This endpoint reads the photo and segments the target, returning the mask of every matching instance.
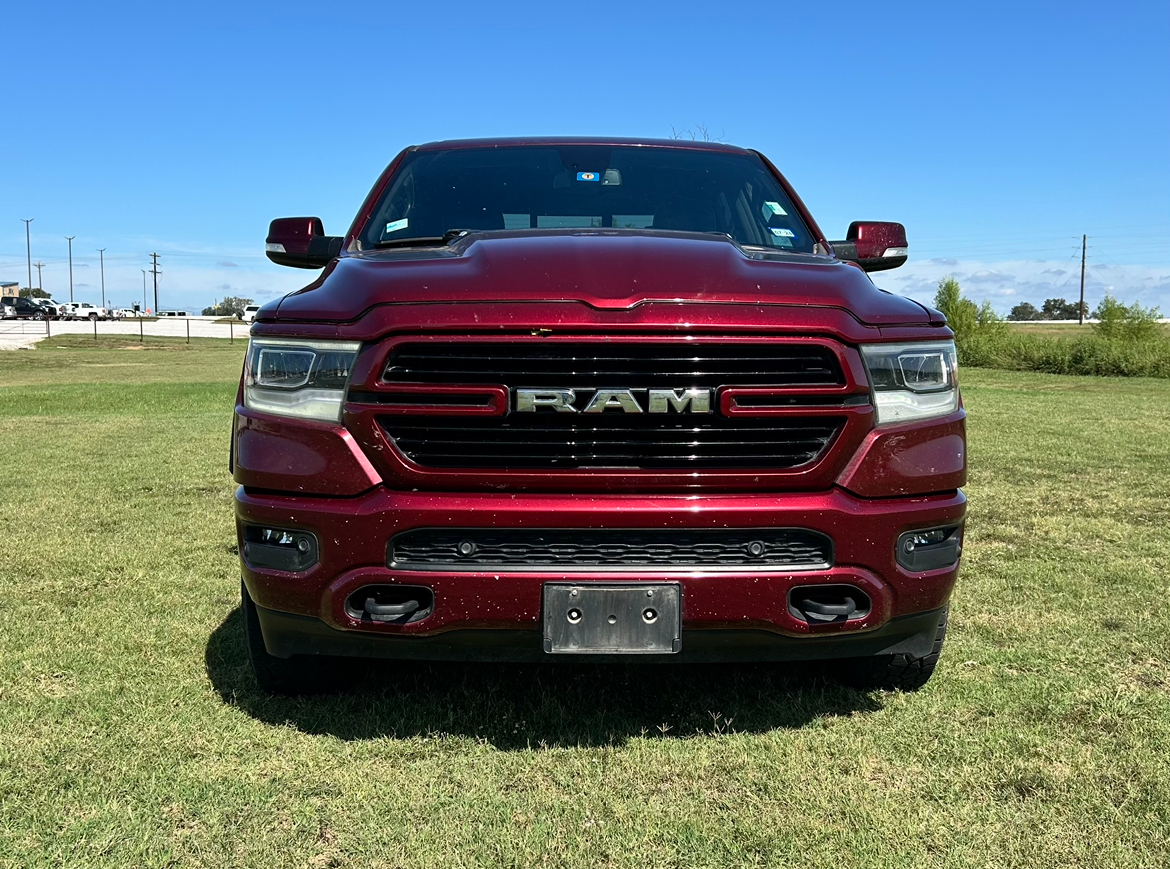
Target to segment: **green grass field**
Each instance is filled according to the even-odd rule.
[[[1050,337],[1069,338],[1088,337],[1094,334],[1093,324],[1079,324],[1074,321],[1066,323],[1037,323],[1013,321],[1006,321],[1009,329],[1026,335]],[[1161,329],[1170,336],[1170,324],[1162,324]]]
[[[244,346],[214,341],[133,343],[82,338],[47,340],[36,350],[0,354],[0,434],[8,461],[0,483],[5,552],[0,564],[0,867],[286,867],[593,866],[1152,867],[1170,860],[1170,382],[967,370],[961,373],[970,417],[971,511],[965,561],[942,665],[920,694],[861,694],[825,681],[814,668],[733,667],[544,669],[495,666],[370,667],[362,689],[338,696],[281,700],[258,695],[247,672],[241,639],[231,482],[226,473],[229,417]]]

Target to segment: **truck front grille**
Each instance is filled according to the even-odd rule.
[[[391,568],[418,570],[470,571],[506,570],[519,571],[634,570],[648,568],[665,570],[726,569],[820,570],[832,565],[832,546],[827,536],[805,529],[771,529],[709,530],[671,529],[639,530],[592,530],[568,529],[513,530],[459,529],[422,529],[401,533],[389,542],[388,563]]]
[[[603,388],[619,384],[626,388],[750,386],[835,386],[844,382],[835,354],[823,344],[778,342],[644,341],[577,341],[560,339],[525,342],[442,342],[402,345],[393,352],[382,377],[387,383],[477,384],[505,384],[511,387]]]
[[[607,468],[666,470],[735,469],[785,470],[812,464],[822,455],[847,421],[844,414],[725,417],[712,402],[710,413],[516,413],[512,407],[507,414],[378,413],[378,424],[406,458],[421,467],[548,470]],[[719,387],[793,387],[827,391],[826,396],[804,396],[801,403],[843,406],[839,388],[846,382],[837,354],[825,342],[745,339],[648,339],[641,341],[549,338],[500,340],[406,342],[396,347],[386,363],[378,389],[410,385],[416,393],[395,397],[395,402],[440,405],[457,402],[471,409],[484,406],[482,397],[418,394],[420,385],[481,387],[573,389],[586,396],[589,390],[619,388],[634,390],[709,388],[713,403]],[[377,394],[362,394],[356,400],[377,402]]]
[[[463,417],[383,417],[380,424],[407,458],[422,466],[452,468],[568,469],[602,467],[624,467],[653,469],[706,468],[788,469],[807,464],[817,459],[844,423],[844,418],[819,416],[805,419],[739,419],[703,418],[681,415],[665,416],[603,414],[583,422],[579,417],[513,414],[506,417],[479,419]]]

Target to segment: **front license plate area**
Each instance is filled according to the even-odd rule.
[[[544,651],[553,654],[676,654],[681,649],[681,593],[678,583],[635,584],[597,583],[546,583],[543,588],[544,622]]]

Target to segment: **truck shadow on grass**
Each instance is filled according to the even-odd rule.
[[[390,662],[342,659],[335,663],[336,680],[328,693],[298,697],[272,697],[258,690],[248,666],[242,633],[242,613],[237,607],[211,635],[204,653],[208,677],[221,699],[261,721],[346,740],[448,736],[478,739],[503,750],[622,745],[631,737],[677,738],[798,728],[821,718],[877,710],[882,707],[874,697],[836,684],[817,665],[542,665]]]

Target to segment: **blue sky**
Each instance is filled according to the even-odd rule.
[[[663,136],[701,125],[724,141],[761,149],[786,173],[831,238],[855,219],[891,219],[907,224],[911,263],[879,277],[879,286],[927,299],[940,276],[956,273],[968,294],[1005,310],[1018,301],[1079,293],[1079,235],[1090,234],[1088,300],[1093,304],[1106,292],[1170,311],[1170,9],[1165,0],[1103,5],[1083,3],[720,4],[706,3],[389,3],[352,6],[304,3],[4,5],[0,22],[5,37],[3,130],[0,134],[0,280],[26,282],[24,223],[32,216],[32,260],[44,261],[43,284],[58,300],[68,297],[67,235],[74,235],[74,293],[79,300],[100,300],[97,248],[105,247],[107,296],[119,306],[140,298],[150,251],[160,252],[162,307],[201,307],[228,293],[264,300],[302,286],[313,274],[269,265],[261,253],[269,219],[313,213],[340,235],[381,169],[405,145],[444,138],[532,134]]]

